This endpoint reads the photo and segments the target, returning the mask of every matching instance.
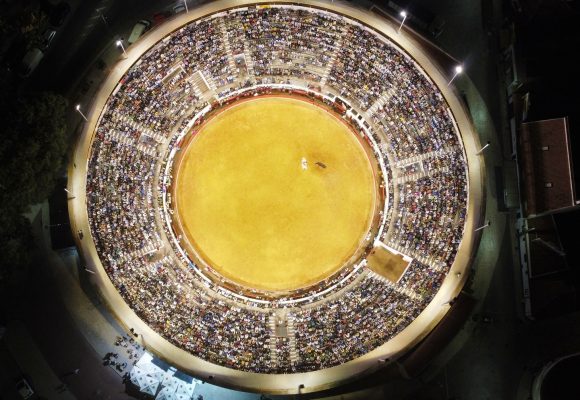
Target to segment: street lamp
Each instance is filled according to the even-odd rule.
[[[457,65],[454,70],[455,72],[453,76],[449,82],[448,81],[448,86],[454,81],[457,76],[463,72],[463,68],[462,65]]]
[[[454,305],[457,299],[457,297],[455,297],[441,304],[441,306],[449,305],[450,307]]]
[[[484,150],[490,146],[491,142],[489,141],[487,141],[486,145],[483,146],[480,150],[475,153],[475,155],[479,155],[483,153]]]
[[[400,33],[401,28],[402,28],[407,17],[407,13],[404,10],[400,12],[400,16],[403,17],[403,18],[397,31],[397,33]]]
[[[125,57],[127,57],[127,53],[124,46],[123,45],[122,39],[121,41],[120,39],[116,41],[116,45],[121,48]]]
[[[65,192],[66,192],[71,196],[66,199],[71,200],[75,198],[76,196],[66,188],[64,188]]]
[[[481,226],[474,230],[474,232],[476,232],[484,229],[488,227],[488,225],[489,227],[491,222],[488,220],[485,224]]]
[[[76,110],[82,117],[85,121],[88,121],[87,117],[86,117],[80,109],[80,104],[77,104],[75,108]]]

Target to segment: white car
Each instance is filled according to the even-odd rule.
[[[173,7],[173,13],[176,14],[180,13],[187,10],[183,4],[179,4]]]
[[[27,77],[31,75],[38,65],[44,56],[44,52],[36,47],[27,52],[24,56],[18,68],[18,72],[21,77]]]
[[[141,21],[137,22],[132,31],[127,41],[129,45],[135,42],[145,31],[149,29],[151,22],[147,20],[139,20]]]

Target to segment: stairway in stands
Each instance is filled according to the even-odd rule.
[[[366,112],[368,117],[372,117],[375,112],[380,108],[381,108],[389,101],[392,96],[396,94],[396,90],[392,88],[391,88],[380,95],[378,99],[372,104]]]
[[[250,79],[255,81],[255,76],[254,65],[249,43],[247,40],[244,40],[244,57],[248,74],[250,75]]]
[[[207,100],[215,95],[215,84],[199,70],[193,73],[189,79],[194,86],[194,89],[198,97]]]
[[[126,115],[115,112],[113,115],[113,121],[120,121],[126,124],[133,129],[143,135],[145,135],[153,139],[158,143],[164,143],[167,138],[162,134],[151,129],[136,121],[132,118]]]
[[[290,352],[290,361],[293,367],[299,362],[299,358],[296,346],[296,340],[294,322],[294,317],[290,314],[288,314],[287,319],[287,331],[289,340]]]
[[[224,44],[224,47],[228,56],[228,61],[230,68],[232,72],[235,72],[237,69],[234,59],[234,57],[228,38],[227,30],[225,24],[224,20],[220,18],[219,23],[220,29],[222,33],[222,40]]]
[[[344,25],[343,32],[335,46],[332,54],[331,59],[325,68],[324,73],[323,71],[321,82],[320,80],[320,85],[323,86],[325,85],[332,69],[335,63],[342,48],[344,41],[345,37],[348,32],[348,25]]]
[[[268,323],[271,332],[268,346],[270,350],[271,360],[275,369],[281,372],[291,372],[299,359],[296,347],[295,333],[292,316],[286,315],[284,311],[280,311],[275,314],[270,316]]]
[[[368,275],[374,279],[378,280],[384,283],[389,287],[395,291],[408,297],[414,300],[419,301],[421,300],[421,296],[410,289],[405,287],[403,287],[394,283],[388,279],[372,270],[368,269]]]

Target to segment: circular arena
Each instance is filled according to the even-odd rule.
[[[321,390],[375,370],[386,360],[394,360],[426,336],[450,309],[450,302],[462,289],[475,247],[483,200],[482,167],[476,153],[480,143],[460,99],[448,83],[449,77],[412,36],[397,33],[397,25],[346,5],[314,1],[279,3],[268,1],[216,1],[176,17],[143,36],[112,71],[96,96],[74,156],[75,167],[68,184],[82,201],[70,205],[70,213],[84,258],[95,269],[100,293],[120,322],[140,333],[143,346],[182,369],[225,386],[261,392],[290,393]]]

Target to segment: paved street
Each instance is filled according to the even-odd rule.
[[[34,222],[35,233],[40,240],[36,243],[40,246],[35,256],[36,261],[25,286],[7,295],[9,302],[4,299],[4,304],[10,304],[7,310],[8,321],[12,321],[12,316],[22,320],[23,326],[44,356],[56,377],[53,383],[64,383],[77,399],[118,399],[131,398],[123,394],[124,390],[121,379],[113,370],[102,366],[101,355],[96,353],[79,330],[73,318],[71,318],[59,292],[62,286],[57,284],[52,268],[60,260],[50,259],[56,255],[44,247],[48,242],[42,240],[45,220],[39,215]],[[55,398],[55,393],[42,391],[43,395],[50,399]],[[79,374],[66,375],[78,368]],[[35,371],[24,371],[31,374]],[[71,299],[72,302],[80,299]]]
[[[128,0],[119,1],[107,0],[74,0],[69,2],[74,7],[65,25],[58,32],[53,45],[42,61],[34,75],[30,79],[30,85],[44,87],[67,95],[73,104],[81,97],[81,90],[83,85],[89,82],[86,77],[96,70],[100,72],[102,80],[110,64],[107,59],[111,55],[120,56],[121,50],[114,45],[118,39],[127,39],[133,27],[139,20],[144,19],[154,22],[153,15],[159,12],[173,12],[173,6],[182,2],[174,1],[150,1]],[[194,0],[188,0],[189,7],[193,7],[200,1]],[[99,60],[105,61],[104,65],[99,66]],[[92,85],[98,85],[98,81],[94,80]]]

